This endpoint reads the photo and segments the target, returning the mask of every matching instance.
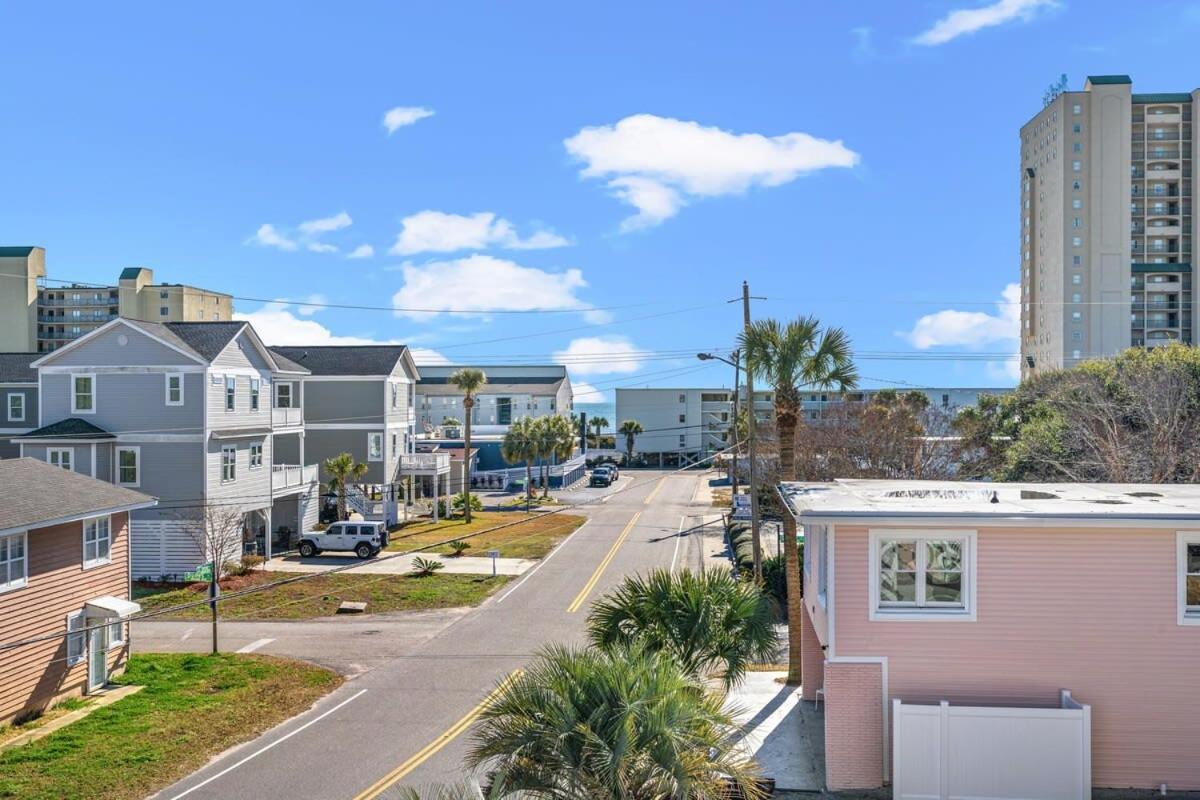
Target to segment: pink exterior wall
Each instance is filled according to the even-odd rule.
[[[834,541],[835,657],[886,656],[890,696],[908,702],[948,701],[973,704],[1056,705],[1059,689],[1069,689],[1078,701],[1092,705],[1093,786],[1098,787],[1200,789],[1200,763],[1195,744],[1200,732],[1200,694],[1194,681],[1200,658],[1200,626],[1177,625],[1176,528],[994,528],[954,525],[954,530],[977,530],[977,621],[869,621],[869,527],[837,525]],[[826,665],[827,732],[837,711],[832,697],[840,664]],[[827,764],[837,763],[836,741],[827,735]]]
[[[826,785],[829,790],[867,789],[880,786],[883,778],[881,664],[830,662],[825,665],[824,675],[826,771]]]
[[[819,639],[817,637],[812,620],[807,608],[804,609],[801,624],[801,657],[802,679],[802,699],[810,701],[816,700],[816,691],[824,686],[823,670],[824,656]]]

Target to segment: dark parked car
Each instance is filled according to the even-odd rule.
[[[611,471],[606,467],[598,467],[592,471],[589,482],[589,486],[594,487],[606,487],[611,486],[613,479]]]

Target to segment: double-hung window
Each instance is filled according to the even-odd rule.
[[[106,516],[83,519],[83,568],[87,568],[109,563],[111,559],[111,518]]]
[[[236,447],[232,445],[227,445],[222,447],[221,452],[221,482],[231,482],[236,480]]]
[[[71,472],[73,468],[73,450],[69,448],[52,448],[47,450],[47,460],[51,465],[60,467]]]
[[[0,537],[0,593],[27,585],[27,533],[23,531]]]
[[[250,407],[253,412],[259,410],[260,379],[256,378],[250,378]]]
[[[165,403],[169,406],[180,406],[184,404],[184,396],[183,375],[180,373],[168,373],[165,377]]]
[[[939,531],[872,531],[870,535],[871,547],[871,592],[870,619],[875,620],[898,619],[975,619],[974,532]]]
[[[292,383],[281,382],[275,384],[276,400],[276,407],[283,408],[292,408]]]
[[[230,412],[235,410],[236,382],[236,376],[225,376],[225,410]]]
[[[251,443],[249,450],[249,469],[255,469],[261,467],[263,460],[263,445],[261,442]]]
[[[12,392],[7,394],[7,415],[8,421],[19,422],[25,420],[25,394],[21,392]]]
[[[95,376],[88,374],[76,374],[71,376],[71,408],[73,414],[90,414],[95,412]]]
[[[118,485],[136,487],[140,485],[140,447],[134,446],[121,446],[116,449],[117,475],[117,481]]]
[[[368,433],[368,461],[381,461],[383,458],[383,446],[384,444],[383,433],[375,432]]]
[[[68,634],[66,639],[67,653],[67,665],[71,666],[80,662],[84,659],[85,651],[85,633],[86,619],[83,611],[78,611],[67,614],[66,623]]]
[[[1178,625],[1200,625],[1200,531],[1182,531],[1177,534],[1178,540],[1177,566],[1178,574]]]

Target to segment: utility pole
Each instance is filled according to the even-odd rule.
[[[755,580],[762,581],[762,557],[759,536],[760,513],[759,506],[759,489],[757,477],[756,450],[756,419],[754,402],[753,369],[748,352],[744,353],[747,391],[747,411],[748,423],[747,428],[751,518],[753,564]],[[748,336],[751,324],[750,307],[750,296],[748,283],[743,280],[742,295],[744,330]]]
[[[741,349],[732,351],[735,378],[733,386],[732,423],[730,427],[732,434],[731,438],[734,445],[734,458],[733,467],[730,471],[732,486],[732,495],[738,495],[739,487],[737,464],[737,460],[742,450],[738,428],[739,395],[740,377]]]

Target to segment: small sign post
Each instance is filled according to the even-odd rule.
[[[489,550],[487,554],[492,560],[492,574],[494,578],[497,574],[497,560],[500,554],[499,550]]]

